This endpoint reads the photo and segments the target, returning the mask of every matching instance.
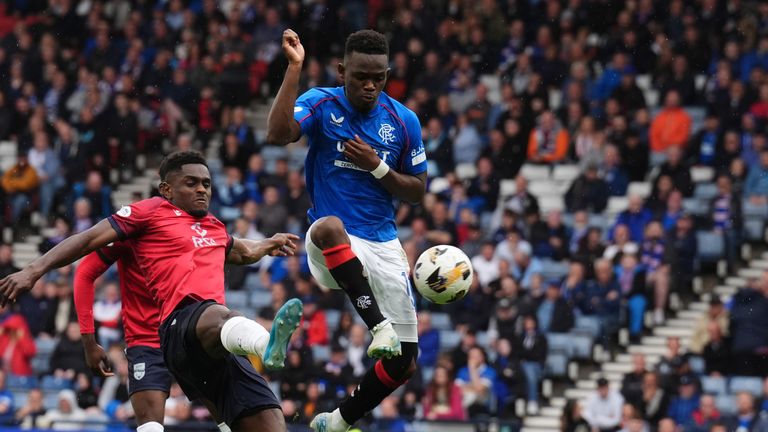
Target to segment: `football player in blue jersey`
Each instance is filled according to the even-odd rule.
[[[356,390],[331,413],[320,413],[309,425],[316,431],[331,432],[344,431],[374,408],[388,395],[407,381],[415,369],[418,350],[417,322],[406,256],[397,237],[394,200],[421,202],[426,190],[426,156],[421,139],[421,127],[415,114],[382,91],[389,74],[388,42],[383,34],[370,30],[359,31],[347,37],[343,62],[337,67],[344,86],[333,88],[312,88],[297,98],[300,76],[305,54],[298,35],[290,29],[283,33],[282,46],[289,65],[268,117],[267,140],[272,145],[286,145],[306,134],[309,148],[305,164],[307,189],[313,204],[308,213],[311,224],[305,239],[311,273],[323,287],[343,290],[374,336],[367,354],[379,359],[363,378]]]

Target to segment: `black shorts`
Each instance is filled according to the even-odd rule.
[[[169,371],[173,374],[182,389],[190,399],[207,399],[217,408],[218,420],[232,426],[239,418],[268,409],[275,408],[280,409],[280,405],[276,397],[265,381],[256,371],[247,357],[229,354],[222,359],[213,359],[205,352],[196,336],[195,331],[198,320],[205,309],[218,303],[209,300],[201,302],[196,302],[177,308],[161,325],[159,330],[164,359]]]
[[[135,346],[127,348],[125,352],[128,363],[129,378],[128,385],[129,394],[131,395],[137,392],[149,390],[157,390],[169,393],[173,377],[166,367],[161,349],[144,346]]]

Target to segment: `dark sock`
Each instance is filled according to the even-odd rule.
[[[386,319],[380,310],[367,279],[364,274],[364,267],[347,243],[324,250],[323,254],[328,268],[331,274],[341,288],[348,296],[357,312],[370,330]]]
[[[359,385],[351,395],[340,404],[339,409],[342,417],[350,426],[363,417],[377,406],[395,390],[406,382],[409,377],[408,372],[410,364],[414,361],[418,352],[418,345],[414,343],[402,342],[403,356],[377,361],[375,365],[367,371]]]

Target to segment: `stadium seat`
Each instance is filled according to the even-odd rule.
[[[743,221],[745,222],[743,227],[745,239],[749,241],[760,241],[764,240],[765,236],[764,229],[765,231],[765,224],[764,220],[756,218],[749,218]]]
[[[73,388],[73,382],[67,379],[50,376],[44,376],[41,383],[41,389],[45,391],[56,391]]]
[[[337,310],[333,309],[325,309],[324,312],[326,319],[327,324],[329,329],[333,329],[337,328],[341,317],[341,312]]]
[[[723,236],[718,233],[710,231],[697,231],[698,250],[697,255],[700,261],[705,262],[714,262],[723,258],[725,250],[725,246]]]
[[[43,405],[46,410],[50,410],[58,408],[58,391],[49,392],[51,391],[46,391],[43,395]]]
[[[330,358],[330,347],[328,346],[316,345],[312,347],[313,361],[317,363],[318,362],[323,363],[327,362]]]
[[[690,168],[690,173],[692,181],[696,183],[702,183],[709,182],[713,181],[714,177],[714,169],[710,167],[702,166],[698,166]]]
[[[244,291],[240,291],[226,290],[226,301],[229,308],[233,309],[238,310],[242,309],[246,307],[248,303],[248,293]]]
[[[553,172],[552,176],[553,180],[570,183],[577,178],[580,174],[581,170],[579,166],[574,164],[569,165],[559,165],[555,166]]]
[[[559,351],[564,353],[569,356],[572,356],[570,337],[569,333],[555,333],[551,332],[546,334],[548,345],[548,349],[549,353],[555,352]]]
[[[426,383],[430,382],[434,374],[434,368],[430,367],[422,367],[418,369],[421,371],[422,381],[422,382]]]
[[[699,356],[692,356],[688,358],[688,362],[692,372],[700,375],[705,373],[705,369],[706,365],[703,358]]]
[[[528,191],[533,195],[540,199],[543,197],[556,196],[561,196],[560,187],[558,182],[550,180],[532,180],[529,184]]]
[[[627,209],[629,201],[626,196],[611,196],[608,201],[607,212],[614,214],[617,214]]]
[[[35,340],[35,345],[37,349],[37,355],[50,355],[54,350],[56,346],[57,342],[55,339],[49,339],[39,338]]]
[[[762,379],[756,377],[742,376],[735,376],[730,378],[729,387],[729,393],[734,394],[740,392],[747,392],[753,394],[754,396],[758,396],[762,395],[763,391]]]
[[[588,227],[594,227],[601,228],[602,230],[607,232],[608,230],[606,229],[609,225],[611,223],[605,215],[597,213],[591,213],[588,218]]]
[[[29,390],[38,386],[38,381],[36,377],[32,376],[26,376],[8,375],[6,380],[6,384],[9,390]]]
[[[746,218],[754,217],[759,218],[763,218],[768,217],[768,206],[764,205],[756,205],[746,200],[743,203],[743,216]]]
[[[32,358],[31,365],[34,373],[40,375],[48,372],[50,368],[50,355],[41,355],[39,354]]]
[[[24,406],[27,402],[29,395],[28,389],[23,391],[12,391],[14,407],[17,409]]]
[[[550,167],[546,165],[525,164],[521,167],[520,174],[530,181],[535,180],[542,180],[549,179],[550,175]]]
[[[457,176],[460,180],[465,180],[474,178],[477,174],[477,170],[475,165],[471,163],[464,163],[458,164],[455,168],[455,172]]]
[[[550,377],[561,378],[566,377],[567,373],[569,356],[564,350],[550,350],[547,356],[545,366],[545,375]]]
[[[271,292],[264,290],[257,290],[251,293],[250,305],[254,308],[259,309],[270,305],[271,301]]]
[[[644,91],[649,90],[652,88],[652,80],[650,74],[640,74],[635,77],[635,79],[636,85],[642,90]]]
[[[450,182],[444,177],[437,177],[431,179],[429,185],[429,192],[431,193],[438,194],[447,190],[450,188]]]
[[[702,183],[696,185],[694,191],[694,197],[705,200],[709,201],[716,197],[718,193],[717,186],[713,183]]]
[[[693,215],[698,216],[705,216],[709,214],[709,204],[704,200],[696,198],[692,198],[688,199],[683,199],[682,206],[685,211]]]
[[[440,346],[442,351],[446,351],[451,350],[460,344],[461,340],[461,335],[457,332],[453,330],[444,330],[440,332]]]
[[[551,195],[549,196],[545,196],[539,197],[539,203],[542,213],[546,213],[553,210],[563,211],[565,208],[565,204],[562,195]]]
[[[567,275],[569,268],[568,261],[562,261],[560,262],[549,259],[542,259],[542,265],[543,269],[542,274],[545,280],[554,279],[559,279]]]
[[[653,152],[652,152],[650,156],[650,161],[651,167],[657,167],[661,165],[666,161],[667,157],[665,153]]]
[[[502,198],[510,196],[516,192],[516,187],[515,183],[513,179],[505,179],[501,180],[499,194]]]
[[[704,393],[708,393],[718,395],[722,395],[726,394],[727,390],[727,384],[726,379],[722,377],[718,377],[702,376],[701,379],[702,389]]]
[[[585,316],[577,316],[575,320],[575,328],[579,330],[583,331],[587,333],[593,337],[597,337],[600,332],[600,322],[597,317],[589,316]]]
[[[431,317],[432,327],[438,330],[449,330],[453,328],[453,325],[449,314],[441,312],[432,312]]]
[[[721,415],[731,415],[736,413],[737,408],[736,403],[736,399],[733,395],[725,394],[721,394],[716,396],[715,403],[717,408],[720,412]]]
[[[652,189],[652,184],[649,182],[633,182],[629,184],[627,191],[627,195],[636,195],[645,198],[649,197],[651,193]]]
[[[575,331],[571,331],[568,335],[571,346],[570,352],[573,357],[579,359],[590,359],[592,355],[592,351],[595,335],[594,336],[590,333],[582,332],[580,329]]]

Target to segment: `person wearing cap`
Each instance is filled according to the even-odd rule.
[[[621,422],[624,399],[619,392],[610,388],[608,380],[600,377],[597,381],[597,390],[587,398],[584,408],[584,412],[583,416],[587,421],[594,431],[607,432],[617,431]]]
[[[674,397],[671,402],[667,412],[667,416],[673,419],[677,425],[684,425],[689,423],[693,418],[693,414],[699,405],[699,395],[697,389],[695,378],[687,374],[680,377],[678,391],[678,396]]]
[[[722,335],[727,337],[729,333],[729,314],[718,295],[713,295],[710,300],[707,313],[698,318],[694,326],[694,330],[689,345],[689,351],[695,354],[701,354],[704,348],[709,342],[709,333],[708,328],[711,322],[715,322],[720,327]]]
[[[545,295],[541,297],[537,305],[536,314],[541,331],[545,333],[553,332],[556,333],[566,333],[574,326],[574,314],[572,308],[565,299],[562,298],[560,287],[560,281],[556,279],[550,279],[546,284],[546,288]]]

